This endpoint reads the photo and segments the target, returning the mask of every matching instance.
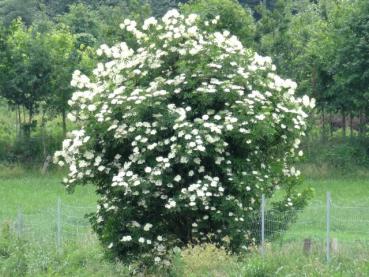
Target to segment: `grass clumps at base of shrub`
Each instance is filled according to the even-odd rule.
[[[17,237],[11,232],[10,223],[6,222],[1,226],[0,233],[0,276],[7,277],[23,276],[28,272],[27,258],[25,254],[26,250],[26,243],[21,239]]]
[[[357,243],[351,246],[350,251],[343,251],[333,257],[328,264],[325,258],[324,241],[314,242],[315,246],[310,255],[304,255],[303,250],[303,241],[286,242],[282,245],[268,245],[266,253],[262,256],[258,248],[252,249],[247,255],[232,255],[225,250],[209,244],[189,246],[173,255],[171,267],[164,270],[150,268],[143,271],[137,271],[136,265],[127,265],[107,259],[103,250],[95,238],[88,241],[64,244],[62,251],[56,251],[54,244],[46,246],[39,245],[30,241],[18,239],[16,234],[12,232],[9,224],[4,224],[0,234],[0,277],[47,277],[51,276],[64,277],[70,276],[87,277],[123,277],[127,276],[152,277],[188,277],[217,276],[221,277],[236,276],[260,277],[289,276],[369,276],[369,248],[360,247]]]
[[[0,232],[0,277],[31,277],[35,276],[39,277],[54,276],[76,276],[80,277],[89,276],[103,277],[112,276],[130,276],[130,272],[129,268],[119,263],[113,263],[105,259],[103,251],[95,240],[89,242],[71,243],[65,244],[61,251],[57,251],[55,244],[41,245],[30,240],[25,240],[20,238],[10,229],[10,223],[5,223]]]
[[[228,272],[236,272],[239,266],[237,263],[237,256],[233,256],[226,252],[226,250],[218,248],[214,245],[207,243],[209,244],[190,246],[182,251],[175,267],[184,275],[181,276],[227,276]]]
[[[328,277],[337,276],[368,276],[369,272],[369,262],[368,249],[364,250],[357,244],[348,252],[343,252],[333,256],[329,264],[326,260],[323,241],[315,242],[316,246],[310,255],[303,254],[303,241],[296,241],[280,246],[273,247],[269,245],[264,256],[262,256],[259,249],[255,249],[248,254],[243,256],[230,255],[226,251],[216,248],[214,245],[208,244],[201,246],[189,247],[182,252],[179,265],[174,265],[183,276],[197,277],[204,276],[245,276],[249,277],[302,276],[324,276]]]

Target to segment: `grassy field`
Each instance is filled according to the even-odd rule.
[[[355,176],[343,176],[331,174],[305,178],[303,185],[314,188],[315,196],[310,206],[300,214],[298,220],[280,240],[266,244],[266,253],[263,258],[257,250],[244,257],[231,256],[211,246],[188,248],[176,260],[171,272],[161,272],[153,275],[158,276],[168,275],[173,276],[369,276],[369,270],[369,199],[369,178],[363,172]],[[103,252],[94,235],[89,232],[88,223],[83,214],[94,209],[96,197],[92,186],[78,187],[73,194],[68,194],[60,182],[63,174],[55,173],[42,176],[37,172],[28,172],[16,167],[12,169],[0,168],[0,221],[4,229],[0,238],[0,276],[125,276],[129,275],[127,266],[105,260]],[[325,238],[325,195],[328,190],[332,194],[332,209],[331,236],[338,239],[340,251],[334,254],[330,263],[326,263],[324,250]],[[55,214],[58,198],[61,199],[63,215],[63,242],[60,248],[55,247]],[[24,224],[24,234],[20,238],[13,234],[7,234],[4,222],[10,222],[17,217],[18,211],[22,212]],[[302,249],[305,237],[313,240],[312,255],[304,255]],[[37,232],[32,232],[32,236],[27,236],[27,226]],[[75,237],[76,230],[85,235]]]
[[[91,186],[81,187],[77,187],[73,194],[67,193],[64,187],[61,183],[62,177],[63,179],[62,173],[42,175],[38,172],[25,172],[17,167],[14,170],[10,170],[9,175],[3,174],[3,176],[0,175],[0,209],[1,213],[10,215],[16,213],[20,207],[25,213],[34,213],[46,208],[54,207],[59,196],[63,202],[71,205],[88,206],[95,205],[96,200],[96,196],[92,187]]]

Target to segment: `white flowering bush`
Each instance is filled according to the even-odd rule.
[[[63,149],[55,154],[55,160],[60,166],[67,165],[70,171],[64,181],[70,190],[77,184],[94,183],[100,196],[96,214],[91,217],[93,227],[102,242],[113,255],[126,262],[138,260],[144,263],[169,264],[168,253],[189,243],[213,243],[236,252],[246,249],[255,242],[256,234],[249,227],[248,216],[260,207],[261,194],[269,197],[280,188],[285,188],[285,198],[275,205],[283,211],[304,205],[307,193],[297,193],[294,189],[300,173],[291,165],[303,154],[298,148],[306,127],[307,110],[315,104],[306,96],[299,98],[294,96],[296,85],[293,81],[281,79],[276,73],[270,58],[260,56],[240,43],[238,39],[227,31],[210,33],[197,27],[200,19],[194,13],[186,17],[171,9],[160,21],[150,17],[140,28],[134,21],[127,20],[120,26],[135,35],[138,47],[134,51],[123,42],[110,48],[104,44],[97,52],[108,62],[98,64],[93,77],[89,78],[76,71],[71,84],[77,88],[69,103],[73,109],[68,118],[79,123],[80,129],[72,131],[63,144]],[[218,19],[214,18],[209,24],[217,24]]]

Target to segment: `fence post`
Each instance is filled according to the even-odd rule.
[[[16,230],[18,238],[20,238],[22,234],[23,228],[24,223],[23,216],[21,209],[19,208],[18,210],[16,224]]]
[[[52,157],[49,155],[48,155],[45,160],[43,165],[41,169],[41,174],[44,175],[46,174],[51,161],[52,161]]]
[[[265,251],[265,196],[266,195],[262,194],[261,205],[261,253],[264,257]]]
[[[326,258],[328,263],[330,260],[330,212],[331,200],[331,196],[330,192],[327,192],[326,197]]]
[[[61,200],[59,196],[57,200],[56,218],[56,241],[57,251],[59,252],[61,248],[61,228],[62,230],[61,221]]]

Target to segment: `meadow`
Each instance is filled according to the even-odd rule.
[[[260,255],[260,249],[252,249],[247,256],[228,255],[225,251],[217,249],[212,245],[189,247],[180,254],[174,257],[174,265],[170,271],[146,272],[148,276],[315,276],[367,276],[369,272],[368,222],[369,198],[367,194],[369,180],[365,171],[346,176],[336,173],[326,173],[307,167],[305,170],[310,177],[305,177],[303,185],[314,188],[315,194],[308,208],[301,212],[297,220],[284,235],[271,242],[266,242],[265,255]],[[62,249],[55,248],[55,237],[48,234],[46,230],[53,230],[57,199],[61,200],[64,209],[72,219],[88,224],[84,216],[85,211],[93,212],[97,200],[92,186],[78,187],[73,194],[67,193],[61,182],[63,172],[52,172],[43,176],[36,171],[30,171],[15,167],[1,169],[0,182],[0,220],[2,227],[0,242],[0,276],[130,276],[129,268],[121,263],[109,260],[105,255],[96,238],[90,231],[88,226],[79,230],[86,235],[76,238],[63,233]],[[331,236],[339,241],[339,252],[333,253],[330,262],[325,261],[325,195],[328,190],[332,195],[332,217]],[[24,235],[19,236],[6,226],[16,218],[20,210],[23,214],[25,226],[28,218],[32,220],[37,231],[30,237],[25,229]],[[314,244],[309,255],[303,253],[303,240],[309,237]],[[67,217],[63,219],[64,228],[68,228]],[[272,231],[273,223],[265,227]],[[318,172],[315,176],[312,172]]]

